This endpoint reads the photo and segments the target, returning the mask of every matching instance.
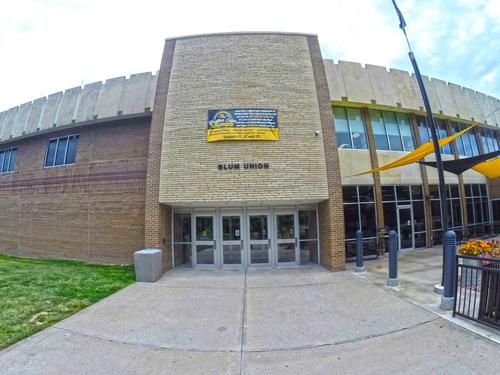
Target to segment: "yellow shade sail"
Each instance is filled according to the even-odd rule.
[[[420,160],[434,152],[434,147],[432,141],[428,141],[416,149],[412,152],[406,155],[399,159],[368,171],[354,175],[352,176],[357,176],[369,173],[373,173],[383,171],[400,167],[411,164]],[[473,123],[473,125],[461,131],[438,141],[440,148],[444,146],[457,138],[477,125]]]
[[[500,176],[500,157],[498,157],[498,158],[480,163],[471,168],[491,179],[499,178]]]

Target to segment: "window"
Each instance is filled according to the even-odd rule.
[[[467,211],[468,225],[469,235],[472,237],[476,237],[485,234],[488,230],[487,226],[490,224],[490,217],[486,184],[465,184]]]
[[[0,173],[7,173],[12,172],[15,170],[15,166],[16,154],[17,148],[9,148],[11,149],[1,150],[0,153]]]
[[[69,136],[53,139],[50,140],[47,148],[47,152],[45,162],[45,167],[51,167],[71,164],[75,163],[76,158],[78,135]]]
[[[374,197],[374,190],[372,185],[364,185],[362,186],[343,186],[343,201],[345,228],[346,257],[353,257],[356,253],[356,244],[355,239],[357,230],[361,229],[363,233],[363,247],[365,255],[372,255],[377,254],[376,223],[376,215]]]
[[[459,138],[454,141],[456,143],[459,155],[466,156],[475,156],[479,155],[479,151],[477,139],[474,130],[470,130],[463,134]],[[469,125],[463,123],[455,122],[451,122],[451,127],[454,134],[467,128]]]
[[[429,127],[427,123],[427,119],[423,116],[416,116],[417,120],[417,124],[422,144],[432,140],[431,132]],[[442,139],[449,136],[444,120],[436,118],[434,118],[438,139]],[[440,150],[444,154],[453,154],[450,144],[448,143]]]
[[[353,108],[333,107],[333,110],[335,121],[336,136],[338,148],[357,149],[367,149],[368,147],[365,131],[365,128],[361,113],[361,110]]]
[[[409,119],[407,114],[384,111],[370,110],[370,116],[376,148],[378,150],[407,151],[411,151],[415,149],[415,145],[410,123]]]
[[[299,232],[300,260],[300,264],[318,263],[318,237],[317,218],[315,210],[307,210],[305,211],[299,211]]]
[[[390,185],[386,186],[382,186],[382,192],[383,208],[385,229],[388,233],[392,228],[398,232],[398,206],[412,206],[413,215],[414,245],[417,248],[426,246],[426,226],[425,211],[423,197],[422,186],[418,185]]]
[[[457,238],[462,239],[462,211],[460,197],[459,187],[457,184],[445,185],[447,200],[448,224],[448,228],[451,229],[457,233]],[[434,245],[442,243],[442,234],[441,209],[439,197],[439,185],[429,185],[431,213],[432,218],[433,242]]]
[[[191,213],[174,213],[173,235],[174,241],[174,268],[183,264],[187,264],[189,267],[192,263],[191,254],[192,245],[191,244]]]
[[[376,233],[376,219],[374,197],[373,186],[368,185],[366,186],[344,186],[343,189],[344,203],[345,223],[346,239],[355,239],[356,231],[360,228],[363,232],[363,237],[375,237]]]
[[[499,150],[498,140],[496,135],[496,131],[491,129],[481,128],[480,129],[480,135],[484,153],[486,153],[493,152]]]

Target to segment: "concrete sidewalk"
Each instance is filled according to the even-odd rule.
[[[388,275],[388,255],[382,256],[375,260],[365,261],[366,272],[358,273],[354,272],[355,263],[348,263],[347,268],[353,275],[362,279],[397,296],[407,300],[449,321],[497,343],[500,344],[500,332],[494,329],[460,317],[453,317],[451,311],[445,311],[440,308],[441,296],[434,292],[434,285],[441,283],[442,261],[442,246],[437,246],[432,248],[418,249],[403,251],[398,255],[398,274],[400,281],[400,286],[395,288],[386,288],[386,282]]]
[[[136,283],[63,321],[1,352],[0,367],[2,374],[251,374],[412,373],[473,373],[494,374],[500,372],[499,345],[454,325],[434,314],[348,272],[330,273],[319,266],[299,269],[232,271],[209,271],[182,269],[169,272],[155,284]]]

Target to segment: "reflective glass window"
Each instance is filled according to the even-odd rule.
[[[384,119],[387,132],[387,136],[389,140],[389,145],[391,150],[396,151],[403,151],[403,148],[401,140],[401,136],[398,125],[395,113],[391,112],[383,112],[383,119]]]
[[[387,137],[384,121],[382,115],[380,111],[370,110],[369,112],[375,141],[376,149],[379,150],[390,150],[388,142]]]
[[[338,148],[346,148],[351,149],[352,145],[348,123],[345,108],[339,107],[333,107],[334,119],[335,128],[336,134],[336,139]]]

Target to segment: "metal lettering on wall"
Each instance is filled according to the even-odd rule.
[[[208,110],[208,121],[207,138],[208,142],[237,140],[238,141],[279,141],[278,116],[277,110],[273,109],[222,109],[220,110]]]
[[[265,169],[269,169],[269,163],[265,162],[245,162],[241,163],[237,162],[233,162],[231,163],[218,163],[218,170],[246,170]]]

